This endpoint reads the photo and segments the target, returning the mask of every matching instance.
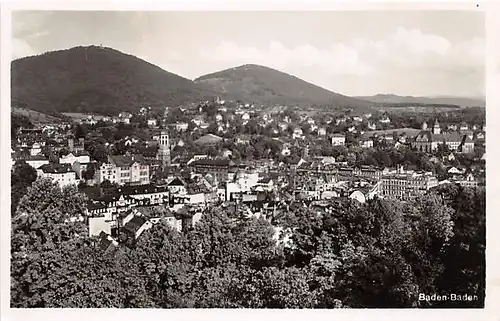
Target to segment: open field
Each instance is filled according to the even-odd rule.
[[[87,118],[88,114],[82,113],[61,113],[64,115],[73,119],[74,120],[79,120]]]
[[[421,129],[409,128],[395,128],[397,129],[377,130],[373,131],[369,131],[365,132],[365,135],[369,134],[370,135],[378,134],[379,135],[391,134],[396,131],[396,132],[401,133],[405,132],[407,136],[412,136],[417,135],[420,131],[421,133]]]
[[[43,124],[58,123],[62,121],[61,119],[56,117],[28,109],[15,107],[11,107],[11,112],[18,115],[24,116],[30,119],[31,122],[37,124]]]

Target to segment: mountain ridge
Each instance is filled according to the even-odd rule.
[[[302,105],[323,105],[327,106],[360,109],[369,109],[369,103],[328,90],[312,83],[306,81],[294,75],[265,66],[254,64],[246,64],[203,75],[194,79],[194,83],[207,85],[215,91],[224,92],[231,92],[231,94],[241,100],[252,100],[257,103],[266,104],[278,104],[282,103],[283,97],[287,97],[291,104]]]
[[[371,102],[377,104],[401,104],[408,103],[414,104],[419,103],[424,105],[427,104],[450,105],[456,105],[462,107],[485,107],[485,98],[473,97],[447,96],[444,95],[440,96],[431,96],[427,97],[423,96],[403,96],[392,94],[378,94],[371,96],[355,96],[356,98]]]
[[[264,105],[283,105],[368,111],[379,106],[396,103],[447,104],[460,106],[479,105],[484,106],[484,100],[459,97],[425,97],[399,96],[392,94],[351,97],[334,92],[302,79],[294,75],[265,66],[250,63],[202,75],[192,80],[165,70],[152,63],[132,55],[108,47],[94,46],[79,46],[68,49],[47,52],[40,55],[20,58],[11,62],[12,105],[52,115],[64,112],[93,112],[111,115],[124,111],[133,112],[145,105],[156,107],[175,106],[220,97],[224,99]]]
[[[48,52],[40,55],[21,58],[13,61],[11,67],[12,104],[19,107],[23,107],[42,112],[103,112],[107,114],[115,114],[121,111],[133,111],[140,105],[164,106],[181,104],[188,101],[205,97],[215,97],[220,93],[215,93],[204,87],[196,84],[191,80],[167,71],[147,61],[111,48],[96,46],[79,46],[68,49]]]

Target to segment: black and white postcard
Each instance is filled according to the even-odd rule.
[[[326,8],[302,5],[288,11],[284,3],[269,8],[195,4],[172,8],[124,4],[125,10],[116,3],[105,6],[2,6],[2,95],[2,170],[3,180],[2,227],[8,235],[2,237],[3,299],[13,321],[17,312],[38,309],[135,309],[126,311],[190,311],[194,309],[225,309],[221,313],[262,311],[296,309],[346,314],[364,308],[365,319],[381,309],[398,309],[408,315],[456,309],[455,320],[473,310],[481,320],[492,297],[486,281],[486,132],[497,128],[487,93],[488,81],[486,10],[475,3],[411,8],[393,3]],[[495,150],[488,149],[488,162],[495,162]]]

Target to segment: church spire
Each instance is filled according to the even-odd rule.
[[[433,133],[436,134],[440,134],[440,126],[437,118],[436,117],[433,129]]]

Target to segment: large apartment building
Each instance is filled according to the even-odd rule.
[[[204,175],[208,174],[212,175],[212,177],[218,181],[225,181],[228,179],[228,175],[230,171],[236,169],[237,167],[231,160],[227,159],[211,159],[205,158],[207,159],[199,159],[189,163],[189,167],[197,173]]]
[[[102,164],[96,172],[96,178],[98,183],[102,183],[103,181],[108,180],[112,183],[116,183],[120,185],[131,184],[149,184],[149,166],[142,155],[114,155],[108,157],[109,163]]]
[[[399,173],[382,177],[380,188],[380,195],[383,197],[405,199],[409,199],[438,185],[438,181],[436,177],[428,173]]]

